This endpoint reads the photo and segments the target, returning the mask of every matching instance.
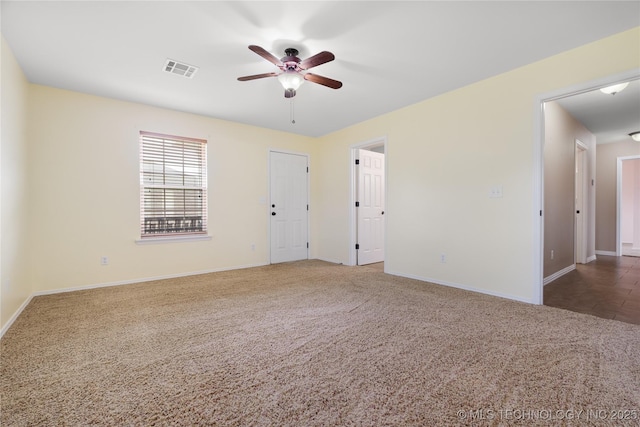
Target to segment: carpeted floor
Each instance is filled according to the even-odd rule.
[[[0,424],[4,426],[59,425],[79,426],[92,425],[367,426],[504,425],[640,425],[640,326],[542,306],[535,306],[387,275],[374,267],[347,267],[311,260],[192,277],[36,297],[1,339]]]

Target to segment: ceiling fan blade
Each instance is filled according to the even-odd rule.
[[[308,73],[304,75],[304,79],[312,82],[326,86],[333,89],[338,89],[342,87],[342,82],[335,80],[315,74]]]
[[[273,77],[278,75],[278,73],[274,72],[270,72],[272,73],[266,73],[241,77],[237,77],[239,78],[236,80],[242,81],[246,81],[263,78],[268,77]]]
[[[254,45],[250,45],[249,48],[251,50],[265,59],[270,62],[279,67],[279,66],[283,65],[280,59],[276,57],[272,54],[267,51],[263,48],[259,46]]]
[[[323,51],[319,53],[300,62],[299,67],[304,70],[310,69],[310,68],[335,60],[335,55],[327,51]]]

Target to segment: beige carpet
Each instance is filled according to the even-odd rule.
[[[553,308],[524,304],[383,274],[379,268],[338,266],[320,261],[306,261],[230,272],[38,297],[34,299],[1,340],[1,426],[54,425],[112,425],[349,426],[524,425],[640,425],[640,327]],[[559,420],[571,416],[574,421]]]

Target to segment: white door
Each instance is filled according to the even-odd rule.
[[[582,145],[577,143],[575,153],[575,169],[576,173],[575,178],[575,263],[586,264],[586,246],[585,223],[586,214],[585,209],[586,207],[584,189],[585,189],[585,156],[586,152]]]
[[[276,152],[270,152],[270,251],[271,263],[278,263],[304,259],[308,259],[308,156]]]
[[[357,254],[357,264],[362,265],[384,261],[384,223],[383,219],[385,202],[384,197],[384,154],[365,150],[359,149],[358,154],[359,163],[358,167],[357,182],[357,240],[358,247]]]

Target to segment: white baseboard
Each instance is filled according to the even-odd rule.
[[[449,282],[413,275],[409,274],[405,274],[389,271],[385,271],[386,274],[394,275],[436,284],[478,293],[502,298],[516,301],[531,304],[536,304],[531,300],[508,294],[504,294],[499,292],[491,291],[484,289],[480,289],[473,287],[456,283]]]
[[[543,279],[543,285],[546,285],[557,279],[562,276],[576,269],[576,265],[574,264],[573,264]]]
[[[588,257],[586,261],[586,263],[588,263],[596,260],[597,259],[596,255],[591,255],[593,256]]]
[[[32,294],[26,299],[11,317],[8,321],[2,328],[0,331],[0,340],[4,335],[5,333],[12,325],[22,312],[28,305],[31,301],[34,295]]]
[[[268,265],[268,263],[258,263],[231,267],[205,270],[201,271],[150,277],[121,281],[100,283],[67,288],[33,292],[23,303],[0,331],[0,339],[28,305],[34,297],[62,293],[106,287],[125,285],[152,281],[191,276],[218,272],[235,270],[247,268],[258,267]]]
[[[260,263],[258,264],[252,264],[223,268],[213,269],[191,272],[167,275],[119,281],[94,284],[44,291],[33,292],[33,296],[38,296],[77,291],[106,287],[116,286],[139,283],[160,280],[192,276],[196,275],[227,271],[264,266],[269,264],[265,263]]]
[[[314,258],[318,260],[327,262],[340,265],[347,265],[347,264],[342,262],[342,261],[325,258]],[[311,257],[310,259],[312,259]]]
[[[596,255],[613,256],[617,256],[617,254],[614,250],[614,252],[608,251],[603,251],[597,250],[595,251]]]

